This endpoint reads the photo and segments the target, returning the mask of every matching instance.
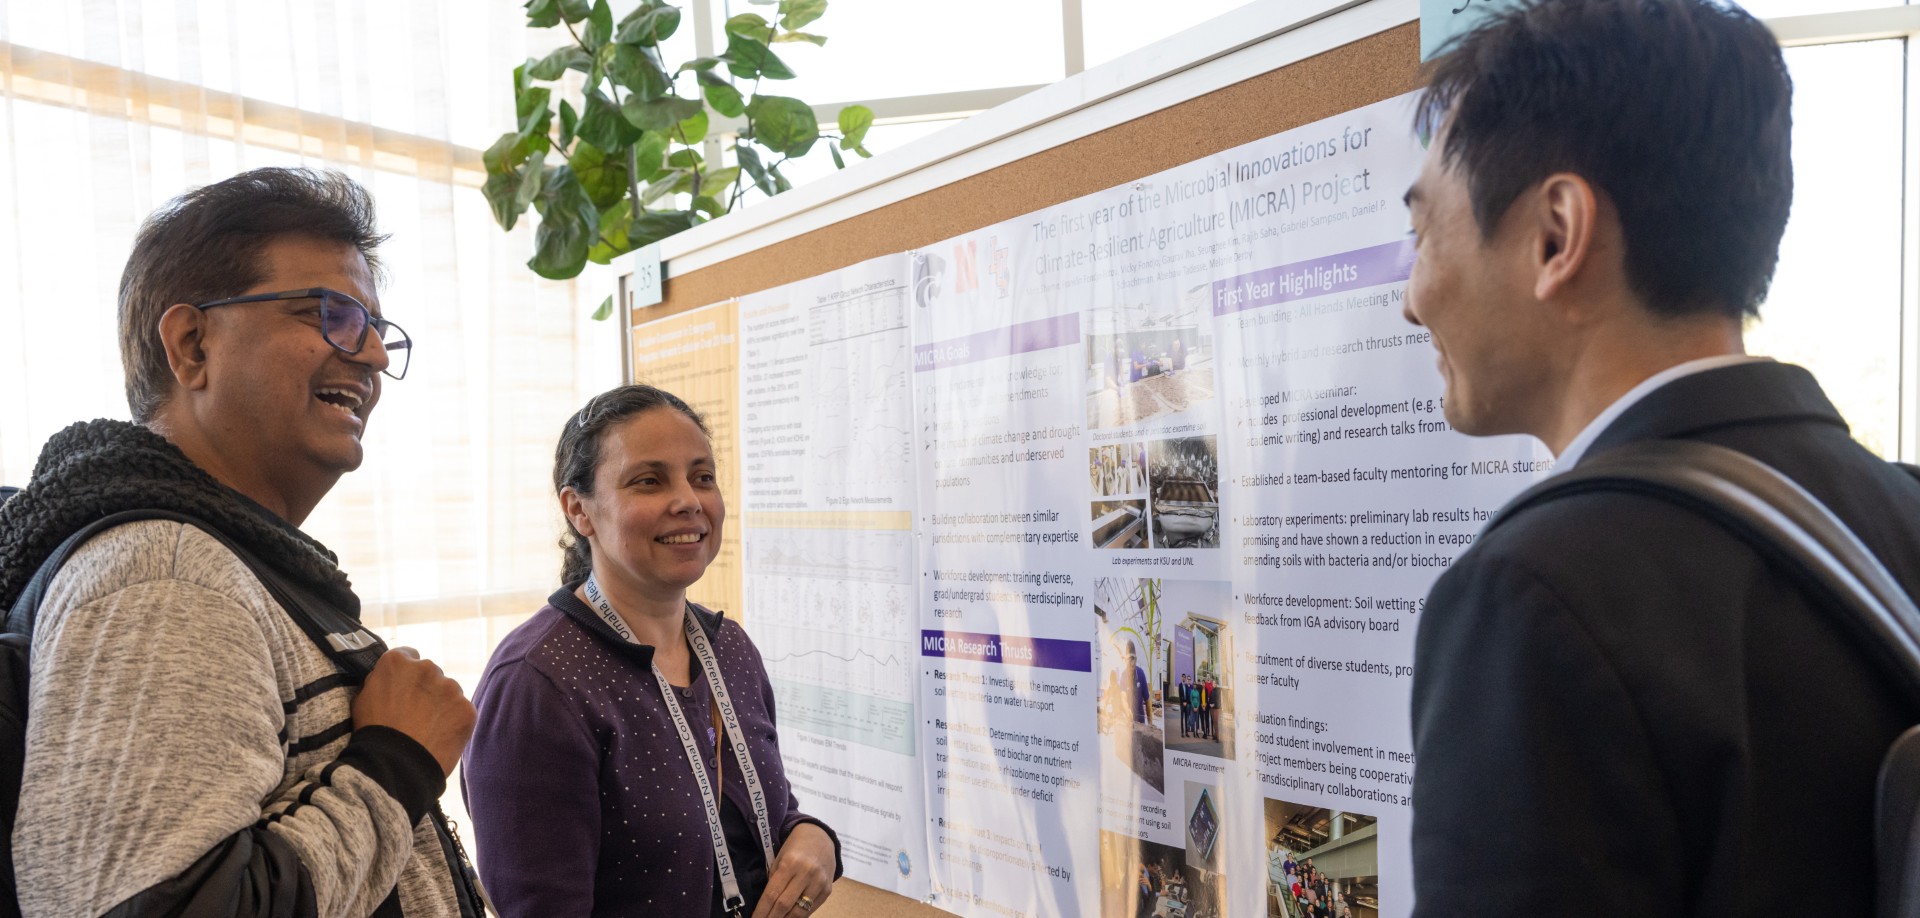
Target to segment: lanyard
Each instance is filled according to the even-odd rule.
[[[724,725],[723,735],[731,742],[750,800],[767,867],[771,871],[775,856],[767,799],[713,648],[691,612],[683,617],[688,641],[707,678],[720,719]],[[683,746],[683,750],[700,790],[727,912],[736,914],[745,904],[724,835],[717,796],[700,757],[699,746],[678,701],[677,692],[656,664],[651,667]],[[624,641],[638,644],[630,628],[621,620],[602,591],[592,573],[582,588],[593,608]],[[721,761],[716,748],[716,771]]]

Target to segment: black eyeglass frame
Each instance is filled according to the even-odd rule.
[[[319,299],[321,312],[321,337],[333,348],[352,357],[363,351],[368,330],[379,331],[384,348],[389,351],[403,350],[407,352],[398,374],[392,372],[392,360],[382,372],[395,380],[403,379],[410,366],[412,347],[411,337],[401,326],[383,317],[375,315],[361,302],[349,294],[329,288],[318,287],[233,297],[194,305],[201,311],[220,306],[304,299]],[[333,297],[340,298],[362,313],[365,317],[359,339],[350,350],[326,335],[329,299]],[[395,346],[385,345],[385,335],[388,327],[399,331],[404,343]]]

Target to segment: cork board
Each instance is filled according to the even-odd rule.
[[[662,303],[635,313],[635,326],[852,265],[871,258],[919,247],[1140,178],[1271,135],[1409,92],[1421,86],[1418,23],[1408,23],[1063,145],[727,261],[664,281]],[[817,914],[823,918],[852,914],[934,918],[951,913],[844,878],[836,883],[833,898]]]
[[[1000,167],[738,257],[664,281],[662,304],[634,313],[635,325],[842,268],[877,256],[905,251],[1141,178],[1211,154],[1408,92],[1420,86],[1418,23],[1408,23]]]

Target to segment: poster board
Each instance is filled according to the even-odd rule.
[[[870,259],[928,244],[1146,176],[1209,155],[1408,92],[1420,85],[1418,22],[1410,22],[1099,132],[735,258],[683,274],[669,269],[662,304],[633,313],[636,326],[682,312],[817,275]]]
[[[657,316],[726,295],[757,299],[756,311],[849,303],[848,313],[811,317],[811,344],[830,341],[820,324],[860,322],[895,336],[861,366],[896,367],[908,356],[913,495],[886,494],[884,511],[909,518],[916,600],[887,623],[886,642],[811,650],[763,639],[769,659],[812,653],[842,662],[901,661],[896,633],[911,620],[912,767],[885,765],[893,818],[851,833],[862,862],[848,876],[958,914],[1288,914],[1289,871],[1309,858],[1361,915],[1405,915],[1411,904],[1408,795],[1412,760],[1405,715],[1414,625],[1426,587],[1506,498],[1552,466],[1532,442],[1467,440],[1446,429],[1426,339],[1399,316],[1409,258],[1400,196],[1419,158],[1403,94],[1417,86],[1418,33],[1412,25],[1391,29],[1211,94],[673,280]],[[874,741],[834,748],[818,718],[792,732],[814,746],[798,770],[836,805],[855,803],[818,776],[873,757]],[[749,487],[743,505],[774,541],[803,519]],[[898,519],[814,506],[830,531],[898,531]],[[859,294],[870,285],[911,303],[891,326]],[[846,446],[873,438],[823,430],[814,411],[809,431]],[[876,893],[864,903],[909,914],[910,903]],[[866,400],[895,406],[903,390],[885,387]]]

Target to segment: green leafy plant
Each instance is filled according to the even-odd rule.
[[[487,175],[483,191],[501,228],[511,230],[530,205],[540,216],[530,268],[543,277],[564,280],[578,275],[588,261],[607,265],[612,259],[729,212],[754,192],[771,197],[792,188],[781,166],[814,150],[823,139],[835,165],[844,168],[843,150],[869,157],[863,140],[874,119],[870,109],[855,104],[838,112],[837,133],[823,133],[812,108],[797,98],[762,93],[762,82],[792,79],[795,74],[772,49],[780,43],[803,42],[824,46],[826,37],[801,30],[824,15],[828,0],[749,0],[755,5],[776,6],[771,18],[750,11],[727,19],[725,53],[667,66],[660,45],[681,26],[681,9],[668,3],[646,0],[616,23],[607,0],[528,0],[525,6],[530,27],[564,27],[573,40],[539,60],[530,59],[513,72],[517,130],[502,135],[483,155]],[[721,119],[742,119],[726,156],[704,158],[701,147]],[[609,299],[595,317],[611,312]]]

